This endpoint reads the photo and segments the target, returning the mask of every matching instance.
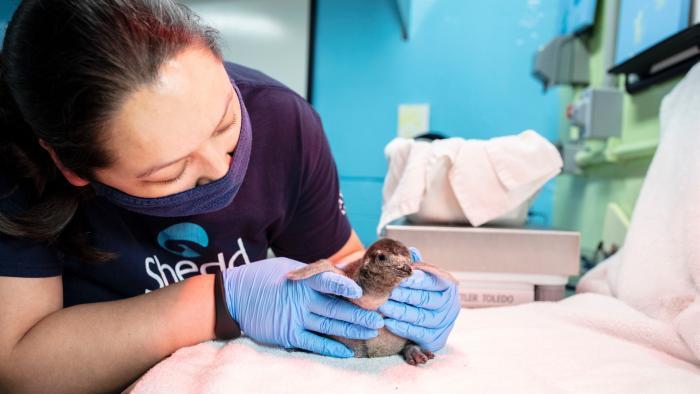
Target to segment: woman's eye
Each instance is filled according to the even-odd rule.
[[[172,179],[160,181],[151,181],[151,183],[158,184],[172,184],[177,182],[181,180],[185,174],[189,163],[189,160],[183,168],[180,174],[176,177]],[[225,134],[233,130],[237,123],[237,119],[235,117],[234,120],[226,127],[220,130],[213,135],[216,137]]]
[[[175,178],[169,180],[161,181],[156,182],[156,183],[163,184],[170,184],[175,183],[182,179],[184,172],[182,174]]]
[[[185,163],[180,173],[177,177],[168,180],[160,181],[154,181],[151,183],[160,184],[170,184],[175,183],[181,180],[185,174],[189,166],[189,158]]]
[[[215,136],[218,136],[226,133],[233,130],[233,129],[236,124],[236,122],[234,121],[228,126],[218,132]]]

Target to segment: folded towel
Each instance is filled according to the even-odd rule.
[[[479,226],[511,211],[531,197],[550,179],[558,173],[562,166],[561,156],[553,145],[534,131],[528,130],[514,136],[500,137],[485,141],[454,138],[429,142],[398,138],[388,144],[385,151],[389,164],[387,176],[384,184],[382,214],[377,230],[380,235],[387,224],[396,219],[418,213],[422,217],[432,221],[453,222],[467,222],[474,226]]]
[[[614,296],[652,317],[673,324],[687,345],[700,361],[700,138],[700,65],[696,65],[688,74],[663,100],[660,113],[661,127],[660,143],[647,174],[633,213],[624,246],[616,255],[600,264],[583,278],[578,287],[578,292],[595,292]]]

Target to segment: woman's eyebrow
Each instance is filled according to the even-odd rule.
[[[143,178],[148,176],[162,169],[170,166],[185,159],[188,155],[186,156],[169,162],[161,165],[154,166],[145,171],[137,176],[138,179]],[[213,135],[219,131],[225,119],[228,109],[233,98],[233,91],[230,91],[223,113],[218,124],[214,130],[211,134]]]

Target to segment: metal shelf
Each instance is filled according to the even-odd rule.
[[[625,74],[625,86],[628,93],[632,94],[643,90],[651,86],[687,72],[696,62],[700,61],[700,24],[696,24],[660,42],[618,65],[616,65],[608,71],[613,74]]]

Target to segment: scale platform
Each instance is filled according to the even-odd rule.
[[[458,280],[467,287],[476,283],[488,286],[496,283],[500,286],[528,284],[534,286],[534,301],[554,301],[564,298],[566,284],[570,276],[578,275],[580,271],[580,234],[576,232],[544,229],[516,228],[493,228],[457,226],[407,225],[387,225],[386,236],[392,238],[419,249],[424,261],[446,269],[453,273]]]

